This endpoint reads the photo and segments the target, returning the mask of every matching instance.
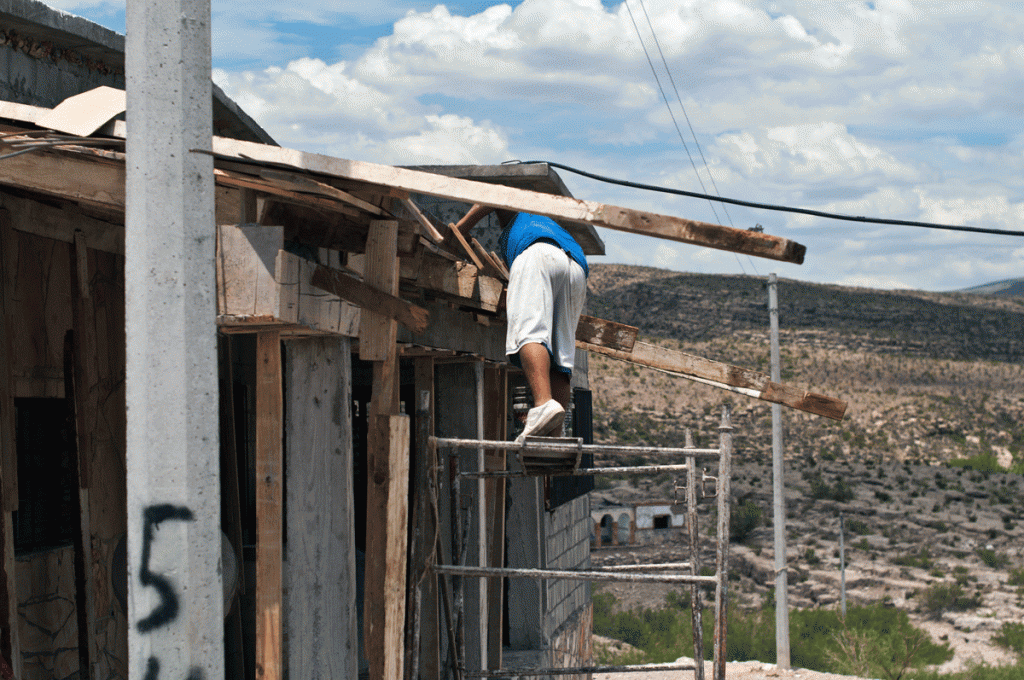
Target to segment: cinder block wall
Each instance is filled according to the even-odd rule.
[[[591,527],[589,496],[584,495],[545,514],[545,527],[547,559],[547,567],[551,569],[571,569],[588,568],[590,564],[590,547],[589,543]],[[590,582],[550,579],[546,583],[546,614],[544,618],[545,640],[553,641],[558,633],[570,622],[579,618],[581,613],[589,606],[591,598],[591,586]]]

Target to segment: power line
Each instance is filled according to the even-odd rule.
[[[837,220],[886,225],[919,227],[942,230],[1012,236],[1024,236],[1024,231],[995,229],[908,220],[899,220],[848,215],[795,207],[761,203],[706,194],[606,177],[555,162],[540,160],[515,161],[511,163],[532,164],[544,164],[595,180],[622,186],[694,198],[759,209],[808,215]]]

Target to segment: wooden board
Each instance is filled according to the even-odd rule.
[[[424,333],[429,322],[429,314],[426,310],[380,290],[370,287],[361,281],[338,270],[317,265],[311,279],[312,285],[329,292],[364,309],[368,309],[394,320],[415,333]]]
[[[32,200],[8,195],[3,198],[4,207],[11,213],[12,221],[18,231],[69,243],[73,243],[76,232],[82,234],[89,248],[124,255],[124,225],[103,221],[83,214],[77,207],[70,204],[57,208]]]
[[[288,454],[286,504],[288,585],[285,622],[288,640],[288,676],[295,678],[357,678],[358,656],[352,453],[350,408],[351,399],[350,350],[348,338],[325,337],[286,342],[285,391],[289,399],[285,437]]]
[[[217,275],[218,324],[222,326],[236,326],[247,332],[255,332],[258,328],[245,326],[262,325],[303,326],[315,332],[353,336],[357,333],[359,322],[359,308],[309,283],[317,264],[283,250],[284,239],[282,227],[251,225],[222,225],[218,228]]]
[[[86,151],[72,152],[40,151],[5,159],[0,165],[0,185],[14,186],[53,196],[70,199],[93,205],[117,209],[123,211],[125,203],[125,163],[106,159]]]
[[[586,224],[793,263],[802,263],[806,248],[798,243],[776,236],[658,214],[469,180],[463,180],[407,169],[336,158],[254,143],[214,137],[213,154],[227,158],[240,158],[287,165],[296,168],[408,192],[431,195],[471,204],[478,203],[498,208],[539,214],[553,219]]]
[[[283,524],[282,505],[283,499],[282,440],[283,410],[280,335],[274,331],[257,333],[256,354],[256,434],[255,451],[257,544],[256,549],[256,588],[255,599],[257,680],[280,680],[282,676],[282,534]]]
[[[415,635],[407,646],[412,654],[418,654],[418,666],[410,661],[406,674],[407,680],[441,680],[440,649],[440,616],[436,575],[431,570],[436,528],[434,515],[431,509],[430,486],[435,457],[429,439],[434,433],[434,362],[431,356],[419,356],[414,361],[414,385],[416,404],[416,430],[411,474],[412,478],[415,515],[411,525],[414,539],[410,564],[419,589],[412,599],[414,608],[409,611],[410,618],[418,623],[420,648],[414,650]],[[417,671],[419,676],[411,675]]]
[[[590,316],[582,315],[576,328],[576,340],[582,342],[627,352],[632,350],[637,338],[638,328]]]
[[[383,647],[385,658],[383,680],[403,680],[407,552],[410,425],[408,415],[391,415],[386,418],[388,422],[388,462],[386,528],[386,564],[383,599],[385,618],[383,637]]]
[[[577,340],[577,347],[617,359],[678,374],[682,377],[731,391],[835,420],[843,419],[847,405],[844,401],[772,382],[765,374],[638,341],[630,352],[610,348]]]

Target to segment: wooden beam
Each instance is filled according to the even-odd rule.
[[[467,262],[450,260],[424,249],[419,264],[416,285],[432,292],[441,294],[452,299],[460,304],[491,312],[497,311],[504,286],[500,280],[480,274],[479,269]]]
[[[22,675],[22,660],[19,631],[20,621],[16,583],[12,510],[18,509],[16,430],[11,370],[12,364],[10,331],[12,327],[10,299],[14,282],[11,216],[7,210],[0,208],[0,330],[0,670],[10,670],[12,677],[20,679]]]
[[[309,176],[292,173],[287,173],[266,168],[259,168],[260,177],[283,188],[299,192],[305,192],[328,197],[352,205],[369,214],[381,217],[390,217],[389,213],[380,207],[333,186],[315,180]]]
[[[836,420],[842,420],[847,406],[846,402],[835,398],[804,391],[793,387],[772,382],[765,374],[665,348],[637,341],[629,352],[577,340],[577,347],[617,359],[677,374],[684,378],[748,396]]]
[[[369,286],[361,281],[338,270],[316,265],[310,283],[364,309],[368,309],[394,320],[415,333],[423,333],[429,323],[429,314],[426,310],[387,293]]]
[[[267,181],[261,178],[219,169],[214,169],[215,179],[218,184],[266,193],[287,201],[320,209],[345,214],[358,219],[362,213],[358,210],[336,199],[303,193],[284,188],[273,182]]]
[[[16,240],[13,233],[11,212],[0,207],[0,322],[2,326],[0,330],[0,508],[6,511],[17,511],[19,504],[17,477],[16,427],[12,378],[14,364],[12,331],[15,327],[16,320],[13,313],[12,295],[16,285]],[[15,597],[15,616],[17,610]]]
[[[448,224],[448,233],[445,245],[451,249],[451,252],[458,254],[457,250],[466,256],[478,270],[484,270],[484,265],[476,252],[462,233],[451,224]]]
[[[443,235],[433,223],[419,208],[412,200],[408,198],[400,199],[406,208],[415,218],[420,224],[423,234],[425,235],[435,243],[441,243],[444,239]]]
[[[125,163],[105,159],[96,154],[80,151],[40,151],[5,159],[0,165],[0,184],[22,188],[49,195],[95,205],[123,210],[125,202]]]
[[[503,366],[487,366],[484,370],[485,413],[484,418],[485,438],[493,440],[506,440],[507,408],[507,369]],[[504,565],[505,551],[505,506],[507,481],[503,479],[487,479],[487,503],[488,565],[500,567]],[[502,627],[504,603],[504,579],[492,578],[487,580],[487,593],[489,622],[487,628],[488,668],[501,668],[503,644]],[[485,451],[486,470],[507,470],[506,451]]]
[[[256,364],[256,438],[255,448],[256,500],[256,521],[257,525],[255,614],[256,618],[256,680],[280,680],[282,676],[282,548],[283,508],[282,443],[283,413],[281,352],[279,333],[273,331],[257,333]]]
[[[590,316],[582,315],[576,328],[576,340],[586,343],[627,352],[632,350],[637,338],[638,328]]]
[[[348,179],[409,192],[426,194],[472,204],[479,203],[497,208],[528,212],[562,220],[650,236],[798,264],[803,262],[806,247],[787,239],[771,235],[560,196],[545,194],[469,180],[451,178],[420,171],[349,160],[218,137],[214,138],[213,151],[216,156],[282,164],[343,179]]]
[[[366,257],[364,279],[366,285],[392,295],[397,294],[399,266],[397,256],[398,222],[393,220],[385,221],[371,222],[366,244]],[[388,317],[370,309],[364,309],[361,316],[360,335],[360,359],[381,361],[395,354],[396,326]]]
[[[73,205],[69,204],[56,208],[37,201],[5,194],[2,198],[3,205],[10,213],[16,230],[68,243],[74,243],[75,232],[80,232],[85,238],[89,248],[120,255],[124,255],[124,225],[104,221],[85,215]]]

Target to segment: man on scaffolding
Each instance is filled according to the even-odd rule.
[[[546,217],[497,209],[477,204],[454,227],[465,236],[484,217],[495,211],[502,228],[499,244],[499,251],[510,271],[507,293],[507,319],[506,352],[511,362],[523,369],[532,392],[535,406],[528,411],[524,430],[515,441],[521,442],[528,436],[559,436],[570,399],[570,381],[575,359],[575,332],[585,302],[588,267],[582,248],[564,228]]]

